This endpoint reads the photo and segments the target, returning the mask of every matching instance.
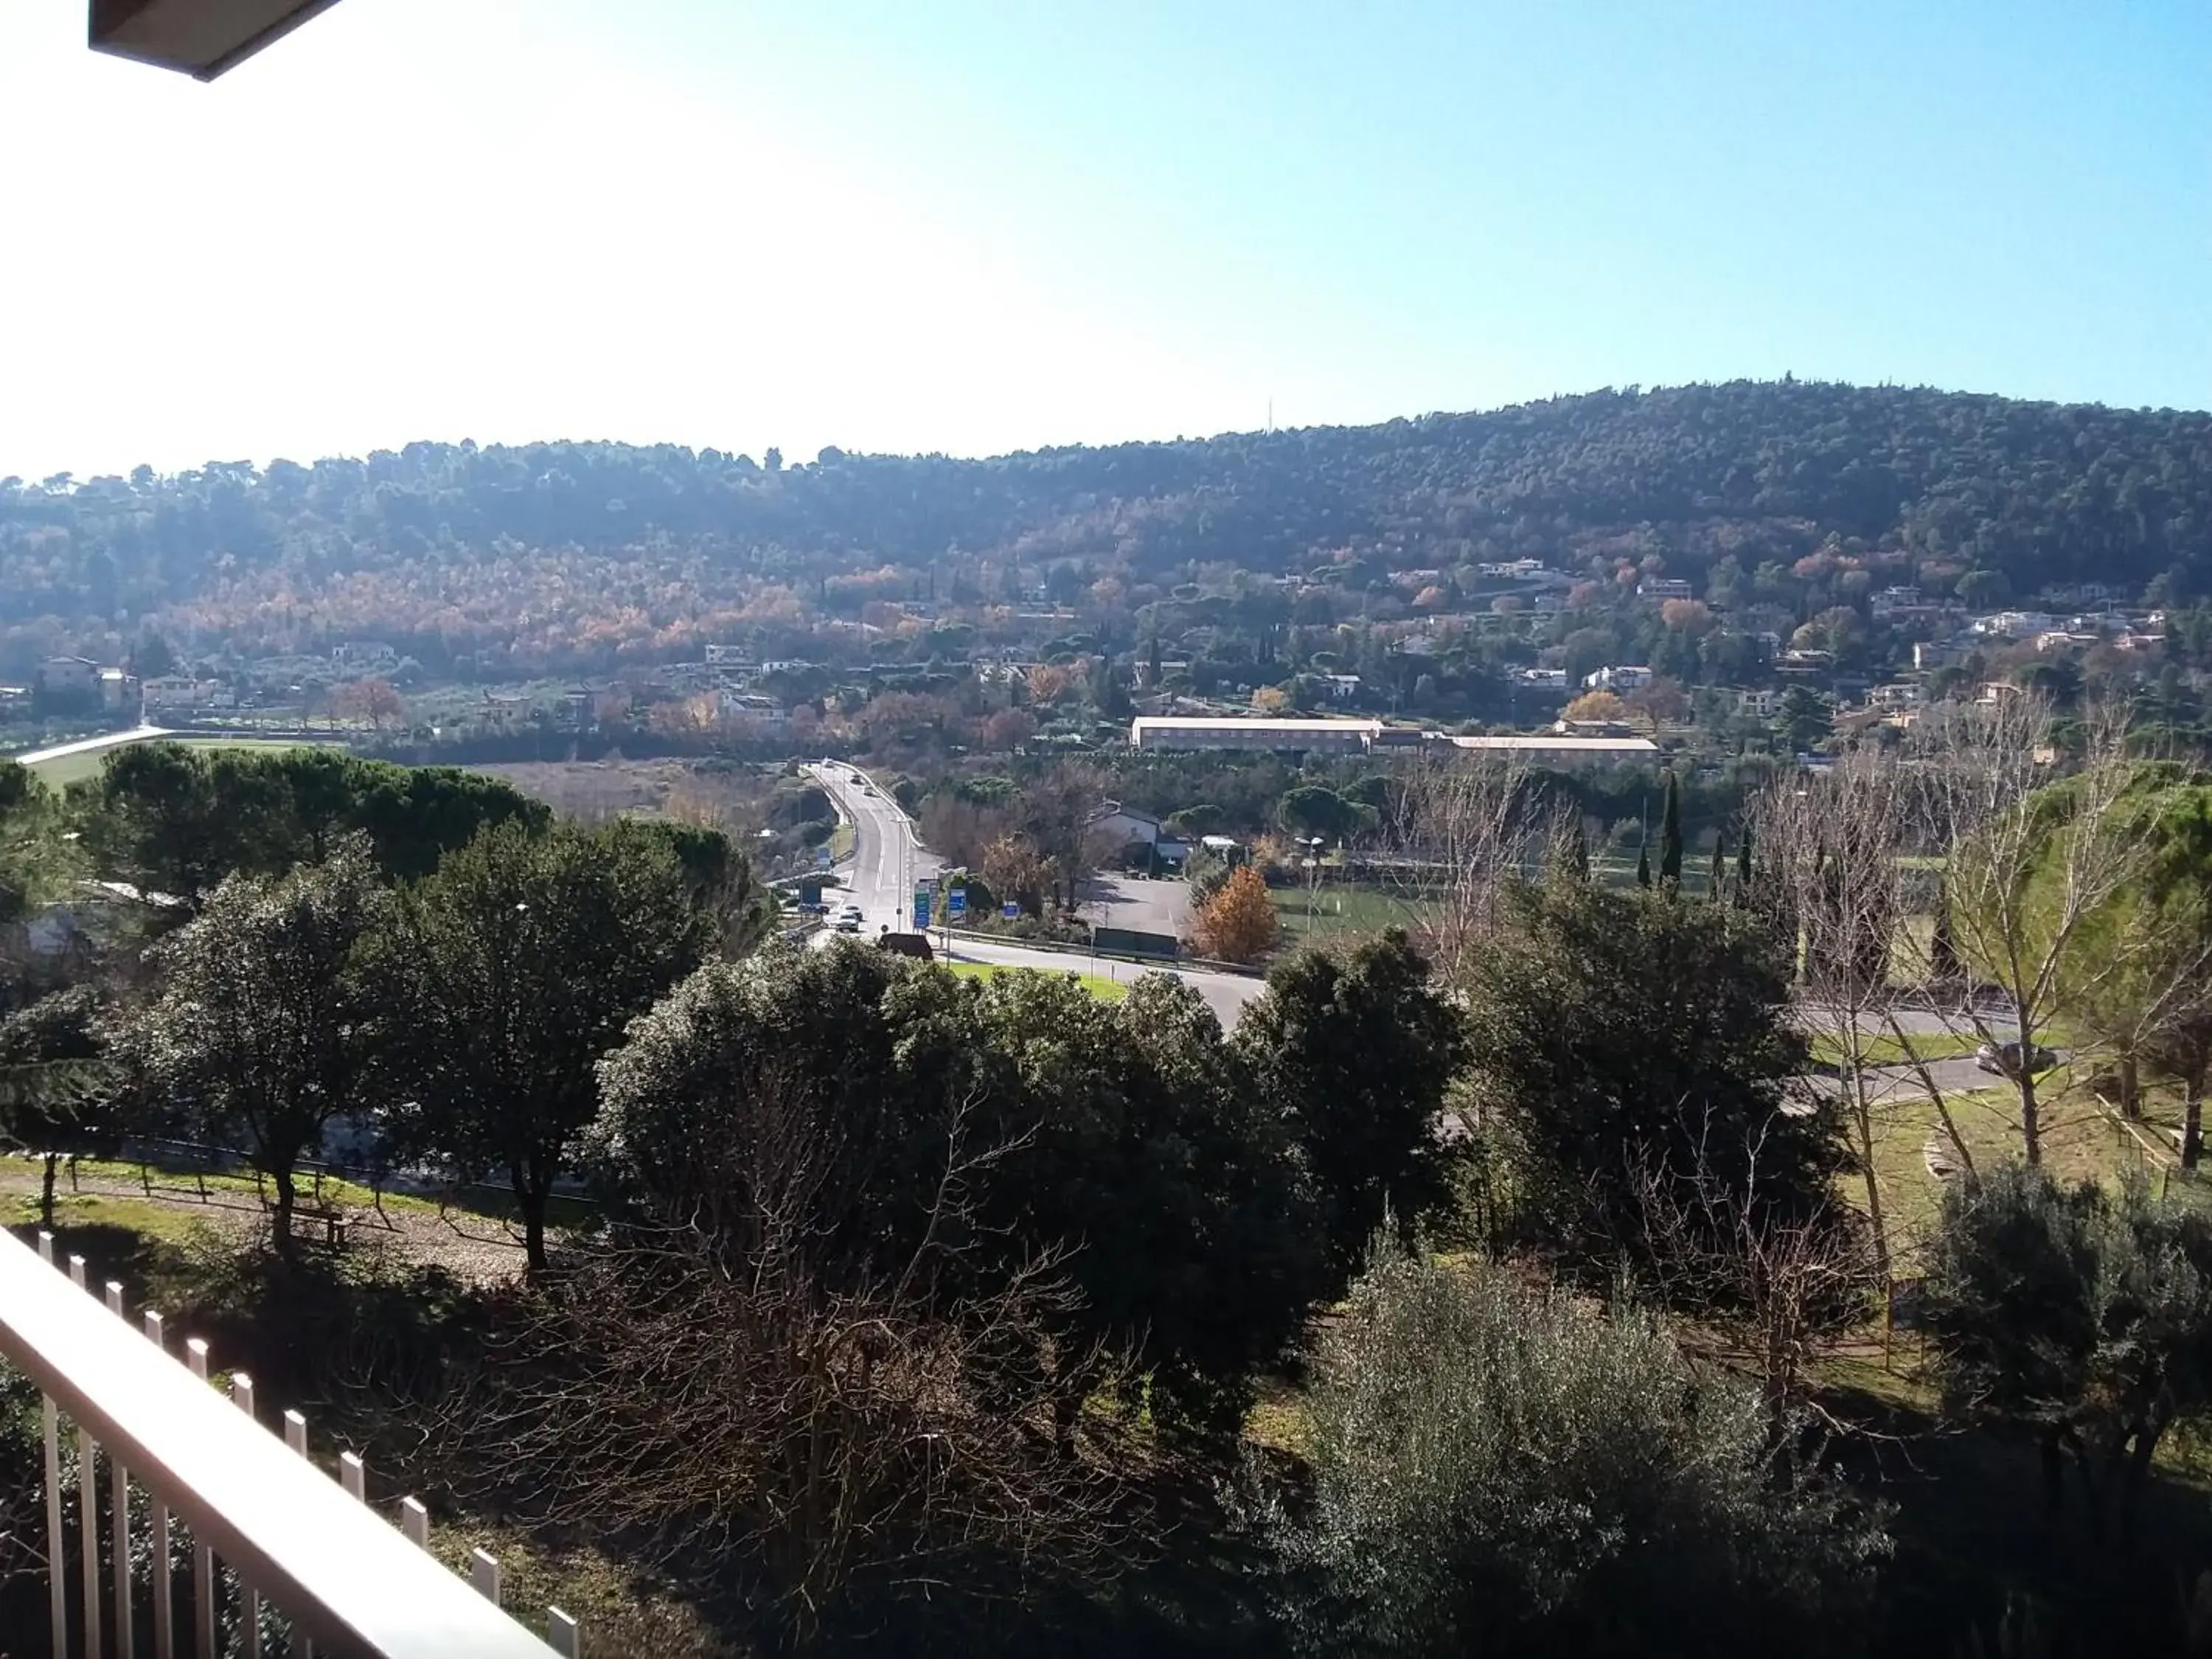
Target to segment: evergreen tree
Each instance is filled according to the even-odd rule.
[[[1929,952],[1929,964],[1932,975],[1941,982],[1956,979],[1960,971],[1953,937],[1949,915],[1949,902],[1947,890],[1940,889],[1935,908]]]
[[[1462,975],[1471,1068],[1462,1085],[1480,1121],[1500,1124],[1528,1228],[1565,1252],[1559,1259],[1595,1282],[1612,1282],[1624,1267],[1652,1269],[1651,1287],[1681,1306],[1701,1302],[1717,1285],[1671,1280],[1649,1224],[1678,1206],[1715,1239],[1735,1236],[1736,1223],[1830,1225],[1838,1211],[1832,1182],[1850,1159],[1836,1096],[1800,1099],[1792,1091],[1809,1048],[1792,1023],[1789,957],[1762,924],[1727,907],[1683,905],[1653,894],[1564,884],[1540,889],[1510,887],[1499,927]]]
[[[1663,803],[1661,836],[1660,884],[1670,895],[1679,891],[1683,862],[1683,843],[1680,820],[1678,775],[1670,769],[1668,774]]]
[[[1566,875],[1576,881],[1586,883],[1589,877],[1589,860],[1588,844],[1581,813],[1577,809],[1571,814],[1565,834],[1561,839],[1560,862]]]
[[[1723,899],[1726,872],[1723,833],[1716,829],[1709,874],[1708,901],[1717,904]]]
[[[1737,857],[1737,901],[1740,904],[1748,902],[1753,874],[1753,841],[1751,825],[1747,822],[1741,829]]]
[[[1652,884],[1650,866],[1648,854],[1648,846],[1640,843],[1637,871],[1637,882],[1641,888],[1649,889]]]

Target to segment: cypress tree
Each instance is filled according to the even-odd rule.
[[[1747,821],[1741,828],[1737,859],[1735,901],[1740,905],[1748,902],[1753,875],[1753,843],[1751,826]]]
[[[1639,886],[1648,890],[1652,885],[1650,867],[1648,854],[1648,847],[1639,842],[1639,854],[1637,869],[1637,879]]]
[[[1932,976],[1940,982],[1955,979],[1960,972],[1948,917],[1948,887],[1939,885],[1936,897],[1929,951],[1929,965]]]
[[[1548,877],[1553,882],[1587,884],[1589,872],[1588,847],[1578,812],[1556,827],[1550,843]]]
[[[1716,829],[1709,875],[1708,901],[1717,904],[1723,899],[1726,872],[1723,832]]]
[[[1662,889],[1670,894],[1679,890],[1683,861],[1683,845],[1680,820],[1678,776],[1671,769],[1667,776],[1661,832],[1660,882]]]

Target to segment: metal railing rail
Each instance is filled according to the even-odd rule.
[[[103,1621],[119,1653],[134,1653],[133,1612],[150,1605],[155,1659],[173,1659],[176,1598],[167,1541],[172,1520],[183,1520],[194,1539],[192,1651],[214,1659],[217,1558],[239,1575],[247,1607],[264,1597],[293,1622],[294,1650],[337,1659],[542,1659],[578,1653],[575,1621],[550,1608],[550,1648],[497,1606],[497,1571],[471,1586],[427,1553],[427,1515],[411,1499],[402,1501],[403,1531],[367,1504],[359,1459],[343,1460],[341,1485],[306,1456],[306,1420],[288,1412],[283,1440],[253,1419],[252,1381],[238,1376],[228,1400],[207,1383],[205,1345],[191,1343],[190,1368],[164,1352],[158,1315],[137,1331],[122,1316],[122,1287],[110,1285],[106,1307],[83,1288],[83,1261],[73,1257],[67,1278],[52,1264],[52,1235],[41,1235],[39,1252],[0,1229],[0,1353],[42,1389],[47,1545],[55,1654],[101,1654]],[[76,1429],[79,1547],[72,1552],[64,1524],[59,1416]],[[148,1584],[132,1568],[131,1516],[134,1490],[152,1509],[155,1547]],[[109,1548],[100,1550],[96,1459],[104,1450],[110,1468]],[[258,1628],[241,1630],[249,1653],[259,1652]],[[82,1583],[70,1595],[72,1553]],[[71,1642],[71,1609],[82,1643]]]

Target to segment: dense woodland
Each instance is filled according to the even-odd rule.
[[[1943,592],[1978,570],[1985,593],[2086,580],[2140,589],[2164,576],[2169,599],[2212,586],[2212,415],[2025,403],[1996,397],[1789,381],[1607,392],[1481,413],[1186,441],[1052,450],[978,461],[823,453],[805,465],[669,446],[414,444],[361,459],[214,464],[179,476],[0,481],[0,672],[18,673],[44,652],[129,639],[145,619],[197,651],[316,652],[348,637],[386,639],[437,674],[598,671],[688,654],[704,641],[749,637],[774,650],[825,617],[859,617],[871,599],[929,599],[988,609],[1047,599],[1121,617],[1211,574],[1328,568],[1354,592],[1392,570],[1538,556],[1565,568],[1620,559],[1694,580],[1727,559],[1746,575],[1833,548],[1891,580],[1918,580]]]

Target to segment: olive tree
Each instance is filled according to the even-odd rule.
[[[1686,1361],[1664,1328],[1645,1312],[1594,1312],[1565,1293],[1531,1289],[1507,1268],[1384,1256],[1369,1269],[1321,1340],[1306,1395],[1313,1490],[1304,1504],[1276,1493],[1258,1511],[1280,1567],[1281,1611],[1296,1652],[1413,1658],[1479,1654],[1602,1656],[1852,1651],[1866,1647],[1865,1604],[1875,1568],[1890,1547],[1879,1517],[1795,1452],[1794,1423],[1777,1434],[1757,1389]]]
[[[1947,1187],[1939,1226],[1929,1249],[1927,1316],[1946,1400],[1955,1413],[2030,1428],[2039,1443],[2054,1496],[2069,1462],[2077,1473],[2093,1522],[2125,1531],[2131,1525],[2154,1455],[2169,1428],[2212,1406],[2212,1221],[2182,1204],[2157,1200],[2141,1181],[2110,1191],[2091,1182],[2064,1187],[2039,1168],[2008,1162]]]

